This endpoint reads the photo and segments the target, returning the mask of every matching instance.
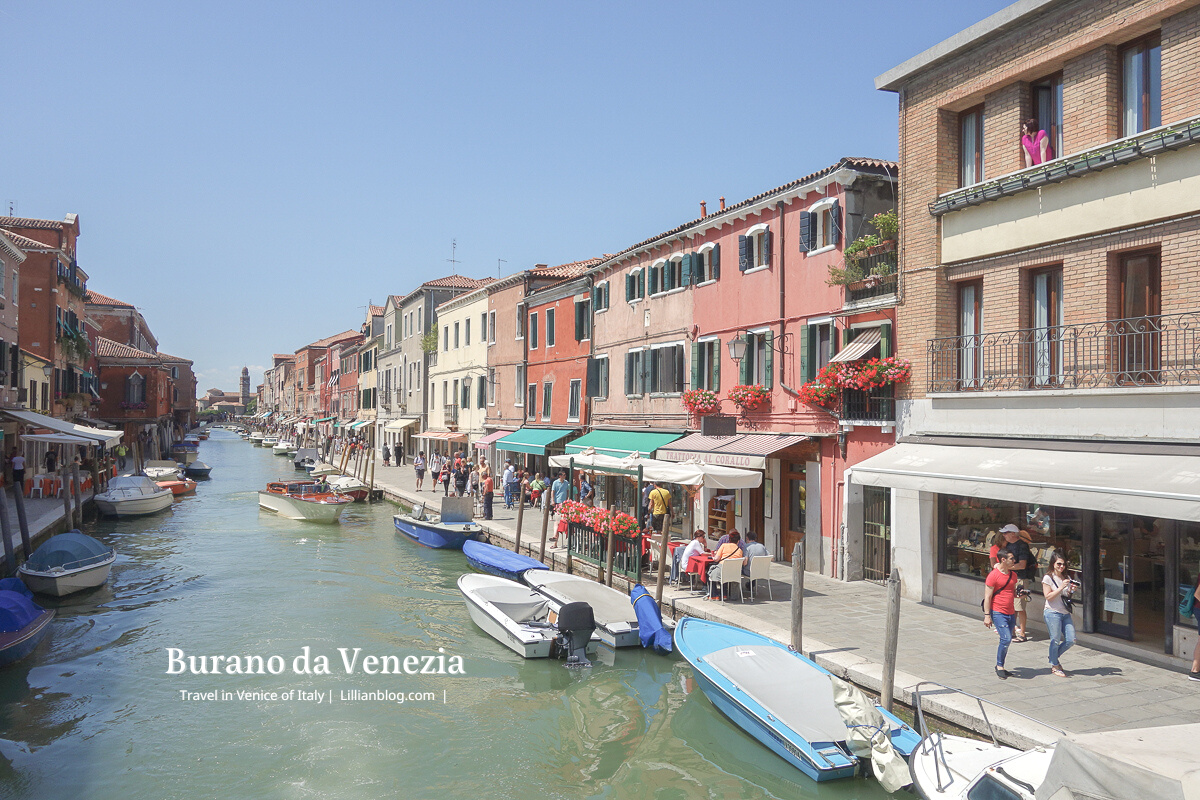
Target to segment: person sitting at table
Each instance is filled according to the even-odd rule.
[[[735,529],[730,531],[726,538],[728,541],[718,547],[714,554],[712,565],[709,570],[707,578],[710,582],[714,573],[720,563],[726,559],[731,558],[740,558],[744,557],[744,553],[741,547],[740,538],[740,533]],[[715,597],[718,595],[711,595]]]
[[[742,574],[748,577],[750,573],[750,563],[752,558],[771,555],[765,546],[757,541],[757,535],[752,531],[748,531],[746,535],[746,541],[743,546],[743,552],[746,560],[743,566]]]
[[[701,529],[696,529],[693,535],[693,539],[685,546],[676,547],[672,559],[670,578],[672,584],[678,583],[681,567],[685,567],[692,556],[702,554],[705,550],[706,532]]]
[[[718,540],[718,549],[731,541],[731,536],[728,532]],[[739,541],[739,545],[744,556],[745,550],[745,544]],[[731,534],[738,534],[735,529]]]

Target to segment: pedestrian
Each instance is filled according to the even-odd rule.
[[[558,478],[553,483],[551,489],[551,514],[555,514],[560,504],[570,499],[570,483],[568,482],[566,472],[560,472]]]
[[[541,502],[544,496],[546,488],[546,484],[539,471],[534,478],[530,485],[530,491],[531,503],[536,506]]]
[[[1017,581],[1015,596],[1016,627],[1012,641],[1017,644],[1029,640],[1033,637],[1027,634],[1027,608],[1030,595],[1030,578],[1036,578],[1037,565],[1029,545],[1021,536],[1021,530],[1016,524],[1008,524],[1001,528],[1005,541],[1005,545],[1014,555],[1016,562],[1014,567]]]
[[[57,459],[57,451],[52,447],[47,450],[44,459],[44,463],[47,473],[54,473],[56,469]],[[123,458],[122,460],[122,467],[123,465]]]
[[[469,482],[469,473],[464,462],[459,458],[452,472],[454,485],[457,497],[463,497],[466,495]]]
[[[588,506],[594,506],[594,490],[590,481],[586,473],[581,473],[579,497],[581,502]]]
[[[419,451],[417,455],[414,459],[413,464],[416,476],[416,491],[422,491],[423,483],[426,469],[426,461],[424,451]]]
[[[671,499],[671,494],[665,487],[665,482],[657,481],[648,496],[650,507],[652,530],[656,533],[660,532],[663,524],[664,518],[670,511]]]
[[[444,496],[448,497],[449,489],[451,481],[451,464],[448,458],[441,462],[441,469],[439,475],[439,479],[444,488]]]
[[[126,469],[127,463],[128,447],[122,442],[114,449],[119,461],[119,467],[122,471]]]
[[[1197,623],[1198,632],[1200,632],[1200,600],[1200,571],[1198,571],[1197,579],[1192,592],[1185,605],[1179,609],[1181,613],[1186,609],[1191,611]],[[1192,681],[1200,682],[1200,638],[1198,638],[1194,651],[1191,668],[1188,679]]]
[[[999,560],[995,569],[990,572],[986,579],[983,603],[984,625],[990,628],[994,626],[999,636],[999,641],[995,671],[998,678],[1005,680],[1012,674],[1005,669],[1005,661],[1016,623],[1016,615],[1014,607],[1015,596],[1019,580],[1015,570],[1016,557],[1008,547],[1001,547],[998,554]]]
[[[483,519],[488,520],[493,520],[493,504],[494,480],[490,472],[482,479],[483,509]]]
[[[504,494],[505,509],[512,509],[515,501],[515,494],[517,490],[516,477],[516,472],[510,458],[505,461],[505,467],[502,477],[502,482]]]
[[[388,445],[385,442],[382,447],[382,454],[381,452],[384,467],[390,466],[391,452]]]
[[[12,451],[11,462],[13,483],[23,495],[24,492],[24,486],[26,463],[24,456],[14,448]]]
[[[1072,617],[1074,592],[1078,583],[1067,574],[1067,560],[1061,552],[1056,552],[1051,558],[1051,568],[1042,579],[1043,595],[1045,600],[1044,617],[1049,633],[1049,658],[1052,674],[1059,677],[1068,677],[1060,663],[1060,656],[1076,642],[1075,630]]]
[[[648,482],[642,492],[641,503],[639,511],[638,520],[639,526],[644,525],[649,514],[650,506],[649,496],[651,491],[655,488],[654,482]]]

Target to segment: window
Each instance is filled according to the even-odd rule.
[[[555,308],[551,307],[546,309],[545,313],[546,331],[546,347],[553,347],[555,344],[556,333],[555,328],[555,322],[556,312]]]
[[[588,300],[574,302],[575,341],[585,341],[591,339],[591,301]]]
[[[646,277],[645,270],[638,268],[626,274],[625,278],[626,288],[626,298],[627,302],[633,302],[644,298],[646,291]]]
[[[385,343],[388,348],[390,348],[392,344],[393,327],[390,323],[386,327],[385,339]]]
[[[682,256],[669,260],[664,267],[664,291],[670,291],[683,286],[683,279]]]
[[[720,348],[721,344],[720,340],[714,338],[693,343],[692,348],[691,388],[719,391],[720,387],[720,361],[721,355]]]
[[[803,380],[807,382],[815,379],[820,370],[827,365],[834,352],[835,331],[833,321],[811,322],[802,329],[803,338],[801,357],[801,369]]]
[[[144,403],[146,399],[145,379],[136,371],[126,379],[125,394],[125,400],[127,404],[135,404]]]
[[[810,253],[814,251],[841,244],[842,218],[839,200],[835,198],[828,198],[813,204],[808,211],[801,213],[800,224],[800,248],[802,252]]]
[[[581,397],[582,381],[578,379],[570,380],[569,396],[568,421],[576,422],[580,420],[581,404]]]
[[[744,385],[760,384],[769,389],[773,386],[773,346],[774,334],[770,331],[757,331],[746,333],[747,347],[739,369],[740,382]]]
[[[1032,331],[1031,342],[1032,350],[1031,354],[1033,382],[1035,386],[1059,385],[1063,382],[1062,367],[1062,267],[1052,267],[1031,272],[1030,317]]]
[[[489,342],[488,335],[489,330],[488,321],[488,314],[486,313],[481,314],[480,329],[480,340],[483,344]]]
[[[708,244],[701,247],[697,253],[693,254],[692,265],[691,283],[698,284],[719,279],[720,249],[719,244]]]
[[[587,366],[587,395],[592,398],[604,399],[608,397],[609,383],[609,360],[607,355],[588,359]]]
[[[459,349],[460,345],[460,322],[455,322],[453,326],[454,334],[454,349]]]
[[[443,406],[451,404],[451,397],[449,393],[449,388],[448,381],[443,380],[442,385],[442,400]]]
[[[516,365],[515,396],[515,400],[514,405],[519,407],[524,404],[525,394],[525,369],[523,365]]]
[[[684,389],[684,346],[680,344],[653,347],[650,352],[650,361],[649,368],[650,384],[649,391],[653,393],[681,393]]]
[[[593,289],[593,307],[596,313],[604,311],[609,308],[609,294],[610,284],[607,280],[596,285]]]
[[[448,325],[443,326],[443,350],[448,352],[450,348],[449,341],[450,329]]]
[[[980,106],[959,114],[960,135],[959,140],[959,183],[961,187],[969,186],[983,181],[984,171],[983,133],[984,107]]]
[[[1119,382],[1124,383],[1144,384],[1160,382],[1161,318],[1161,268],[1158,252],[1142,252],[1123,256],[1120,262],[1119,298],[1121,319],[1118,330],[1121,335]]]
[[[422,333],[424,332],[423,323],[423,307],[418,307],[417,312],[417,331]]]
[[[972,281],[959,284],[958,291],[959,312],[958,316],[959,356],[959,388],[977,388],[981,385],[983,348],[980,338],[982,331],[982,281]]]
[[[654,264],[650,267],[649,274],[649,293],[651,297],[664,291],[664,269],[665,261]]]
[[[489,368],[487,374],[487,388],[486,399],[487,405],[492,406],[496,404],[496,368]]]
[[[531,420],[536,417],[537,398],[537,383],[530,383],[527,388],[526,417]]]
[[[625,372],[625,395],[630,396],[645,394],[648,377],[646,373],[647,361],[647,351],[638,349],[628,351],[626,355]]]
[[[464,320],[464,346],[469,346],[471,342],[471,327],[470,325],[471,321],[469,318]]]
[[[524,339],[524,322],[525,308],[519,305],[517,309],[516,318],[516,332],[515,339]]]
[[[1033,117],[1037,120],[1039,130],[1046,131],[1051,150],[1049,157],[1054,158],[1063,154],[1063,88],[1062,75],[1059,74],[1033,84]]]
[[[751,228],[746,235],[739,236],[739,270],[744,272],[750,270],[769,266],[771,259],[771,233],[767,225],[761,223]]]
[[[490,344],[494,344],[496,341],[496,311],[490,311],[488,315],[487,340]]]
[[[553,384],[548,382],[543,383],[542,406],[542,412],[541,417],[542,421],[550,421],[552,410],[552,392]]]
[[[533,350],[538,348],[538,314],[535,312],[529,315],[529,349]]]
[[[1155,34],[1126,47],[1122,52],[1122,136],[1130,136],[1161,125],[1161,46],[1159,34]]]
[[[446,404],[451,406],[458,404],[465,406],[465,395],[460,396],[460,381],[454,378],[452,392],[446,399]]]

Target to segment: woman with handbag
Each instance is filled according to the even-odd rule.
[[[1044,617],[1049,633],[1049,658],[1052,674],[1059,677],[1068,677],[1059,662],[1061,655],[1075,644],[1076,637],[1072,616],[1074,591],[1078,585],[1067,573],[1067,562],[1064,554],[1056,552],[1052,557],[1050,569],[1043,578],[1043,595],[1045,600]]]

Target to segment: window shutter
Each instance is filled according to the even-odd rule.
[[[716,244],[711,252],[711,262],[713,275],[712,276],[714,280],[720,278],[720,245]]]
[[[772,232],[769,229],[762,234],[763,251],[761,259],[762,264],[769,266],[771,262],[772,238]]]
[[[638,394],[645,394],[651,390],[652,385],[650,372],[652,351],[642,351],[641,366],[641,379]]]
[[[690,388],[695,389],[700,388],[701,344],[697,342],[692,344],[691,353]]]
[[[588,357],[586,364],[585,397],[592,398],[598,396],[599,374],[599,359]]]
[[[773,374],[773,357],[774,351],[773,346],[774,332],[768,332],[762,335],[765,337],[764,360],[764,373],[765,379],[764,386],[767,388],[773,388],[774,377]]]
[[[637,295],[640,299],[646,297],[646,270],[643,270],[639,272],[637,278],[638,278]]]
[[[829,211],[830,217],[830,241],[826,244],[837,245],[841,242],[842,226],[841,210],[839,202],[835,201]]]
[[[742,337],[746,342],[746,349],[745,354],[739,364],[739,384],[746,385],[749,383],[749,370],[750,362],[753,356],[751,350],[749,337]]]
[[[746,271],[749,267],[748,244],[747,237],[743,235],[739,235],[738,239],[739,245],[739,271]]]
[[[593,307],[597,310],[603,309],[602,302],[602,292],[604,287],[600,286],[595,286],[592,291]]]
[[[574,304],[574,320],[575,324],[574,337],[575,341],[581,341],[584,337],[582,327],[582,312],[583,304],[578,302]]]
[[[693,269],[694,255],[689,253],[684,255],[682,262],[682,285],[687,286],[693,284]]]
[[[603,306],[606,310],[609,308],[610,298],[610,283],[606,282],[603,286]]]
[[[635,383],[634,362],[634,353],[627,353],[625,365],[625,392],[628,396],[634,394]]]
[[[714,351],[711,368],[711,387],[714,392],[719,392],[720,388],[720,370],[722,355],[721,342],[717,339],[713,344]]]
[[[470,399],[469,392],[464,384],[460,389],[461,399],[461,406],[464,410],[469,408]]]
[[[806,211],[801,213],[800,228],[800,251],[805,252],[814,249],[814,243],[815,213]]]
[[[810,325],[804,325],[800,332],[800,371],[802,378],[802,382],[806,383],[814,379],[813,370],[816,361],[815,355],[812,351],[814,339],[814,332]]]
[[[885,358],[889,357],[893,354],[892,323],[883,323],[880,327],[880,357]]]
[[[488,383],[488,375],[483,375],[478,379],[477,398],[477,407],[482,409],[486,406]]]
[[[856,329],[846,328],[843,331],[843,347],[851,343],[857,335],[858,331]]]
[[[627,302],[633,299],[633,280],[634,276],[631,274],[626,274],[625,278],[626,300]]]

